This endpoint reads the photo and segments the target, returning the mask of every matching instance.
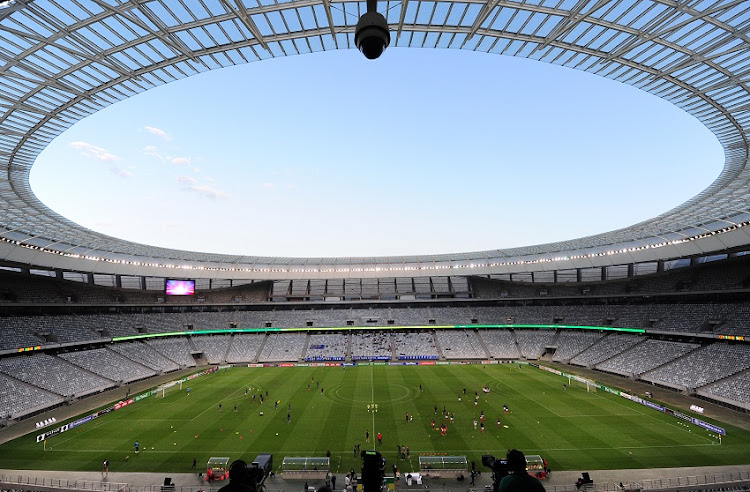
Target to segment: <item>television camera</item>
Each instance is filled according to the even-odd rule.
[[[259,454],[249,467],[245,461],[241,460],[236,460],[232,462],[229,468],[229,479],[233,482],[238,482],[249,487],[251,491],[260,492],[264,489],[264,483],[272,471],[272,454]]]
[[[385,461],[380,452],[372,450],[365,450],[361,452],[362,464],[361,475],[362,473],[362,483],[364,492],[380,492],[383,484],[385,469]]]
[[[506,459],[498,459],[492,455],[482,455],[482,465],[488,468],[492,471],[493,492],[498,492],[499,488],[499,484],[502,479],[503,478],[511,473],[511,470]]]

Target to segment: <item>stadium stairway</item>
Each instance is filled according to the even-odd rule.
[[[493,358],[490,351],[484,341],[480,334],[478,329],[474,329],[474,333],[475,333],[484,352],[485,356],[488,360]]]
[[[441,347],[439,343],[438,338],[439,337],[435,336],[435,332],[433,329],[431,333],[434,341],[434,342],[437,354],[440,360],[445,360],[445,356],[444,355]]]
[[[257,363],[261,354],[262,354],[269,337],[269,333],[264,333],[263,335],[263,339],[261,343],[257,353],[253,360],[254,363]]]
[[[236,335],[232,334],[233,335],[230,335],[229,343],[227,345],[227,349],[223,355],[222,360],[225,364],[226,362],[229,354]]]
[[[521,357],[521,352],[520,348],[518,344],[518,340],[516,335],[515,330],[510,330],[511,335],[513,343],[515,347],[516,351],[519,355],[518,354],[519,360]]]
[[[308,331],[305,336],[305,340],[303,348],[301,352],[301,360],[305,360],[310,342],[311,335]]]

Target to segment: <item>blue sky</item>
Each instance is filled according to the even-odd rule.
[[[171,248],[237,254],[281,256],[367,256],[444,253],[510,247],[569,239],[620,228],[662,213],[698,193],[715,179],[723,165],[723,151],[713,135],[694,118],[665,101],[628,86],[579,71],[523,59],[460,51],[391,48],[375,63],[355,51],[326,52],[267,61],[205,73],[156,88],[109,107],[81,121],[53,141],[39,157],[31,172],[31,187],[42,201],[64,216],[96,231],[125,239]]]

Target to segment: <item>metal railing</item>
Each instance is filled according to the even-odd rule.
[[[579,489],[574,485],[564,485],[546,486],[547,491],[554,492],[577,492],[584,491],[588,492],[635,491],[639,490],[644,492],[670,489],[696,487],[708,485],[722,485],[729,484],[750,483],[750,470],[746,471],[740,471],[660,479],[645,479],[638,483],[630,483],[621,488],[619,484],[605,482],[601,483],[589,484]]]
[[[127,483],[123,483],[81,480],[73,480],[44,477],[34,477],[19,475],[10,475],[0,474],[0,484],[4,488],[6,487],[15,489],[30,490],[34,490],[33,487],[39,487],[56,489],[75,490],[82,490],[108,492],[131,492],[131,485]]]
[[[652,479],[643,481],[643,490],[656,490],[670,488],[734,483],[737,482],[750,482],[750,471],[739,471],[737,472],[729,472],[713,474],[708,474],[674,478],[662,479]]]
[[[222,483],[215,487],[211,484],[187,486],[172,486],[154,485],[138,487],[125,483],[102,481],[78,480],[0,474],[0,488],[31,491],[51,489],[102,492],[203,492],[217,489]],[[623,489],[618,483],[601,482],[587,485],[579,489],[574,484],[566,485],[545,485],[547,492],[606,492],[651,491],[695,487],[731,484],[750,484],[750,470],[739,471],[672,478],[654,479],[646,479],[639,483],[625,484]],[[450,489],[436,488],[425,484],[420,487],[433,492],[450,492]],[[284,492],[285,489],[264,487],[264,492]],[[398,487],[396,492],[408,492],[413,489]],[[468,489],[477,492],[484,490],[480,487]],[[462,486],[456,489],[465,490]]]
[[[620,492],[637,491],[643,490],[639,484],[630,484],[626,485],[622,489],[619,484],[604,482],[600,483],[588,484],[579,488],[572,484],[570,485],[553,485],[555,486],[545,485],[545,489],[548,491],[557,492],[609,492],[616,491]]]

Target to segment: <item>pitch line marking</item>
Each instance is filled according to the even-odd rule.
[[[371,404],[374,400],[374,396],[369,400],[359,400],[352,398],[347,398],[346,396],[342,396],[340,392],[344,389],[354,385],[341,385],[333,392],[336,397],[345,402],[362,403]],[[394,399],[388,400],[392,403],[397,402],[404,400],[409,399],[411,392],[407,386],[395,383],[391,386],[397,386],[402,388],[406,390],[404,394]]]
[[[655,420],[660,423],[665,424],[680,430],[685,431],[685,427],[679,426],[672,422],[664,422],[656,416],[655,411],[646,407],[641,408],[635,407],[633,408],[638,411],[638,415],[646,416]],[[712,446],[714,441],[712,439],[702,435],[701,433],[697,433],[693,435],[708,441],[710,441]],[[613,395],[615,402],[622,406],[626,405],[625,401],[620,401],[621,397],[614,397],[617,395]],[[604,396],[595,393],[595,396],[602,398],[604,398]],[[641,410],[649,410],[646,412]]]
[[[681,447],[685,448],[696,447],[711,447],[715,444],[700,443],[698,444],[660,445],[644,446],[628,446],[565,448],[547,448],[541,449],[529,448],[527,452],[543,452],[554,451],[558,452],[619,449],[624,450],[636,450],[657,449]],[[80,453],[88,453],[92,452],[103,453],[113,452],[111,448],[108,449],[87,449],[83,450],[77,449],[48,449],[47,452]],[[145,454],[176,454],[195,455],[195,450],[174,450],[170,449],[160,450],[149,450],[141,451]],[[304,450],[289,450],[284,452],[291,454],[306,455],[317,452],[315,449],[306,449]],[[453,450],[457,453],[475,453],[484,448],[479,448],[475,449],[459,449]],[[221,453],[225,454],[236,453],[236,449],[230,450],[215,450],[216,453]],[[331,450],[338,454],[348,453],[352,450],[349,449],[345,450]],[[384,455],[394,454],[394,452],[385,451]],[[415,451],[412,454],[421,452]]]

